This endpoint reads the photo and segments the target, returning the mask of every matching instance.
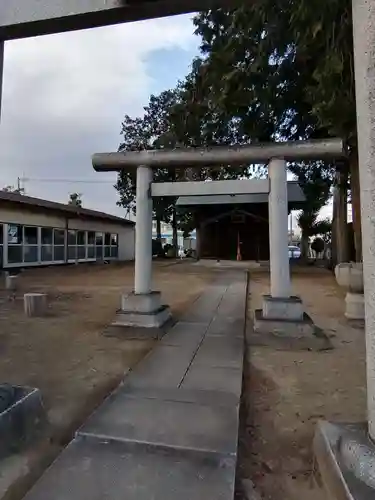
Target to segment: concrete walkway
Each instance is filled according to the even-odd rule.
[[[123,383],[99,408],[77,434],[75,438],[27,495],[26,500],[104,500],[233,500],[237,449],[239,408],[242,380],[243,348],[244,339],[246,275],[243,271],[230,271],[219,274],[219,279],[200,296],[181,320],[163,338],[155,349],[125,378]]]

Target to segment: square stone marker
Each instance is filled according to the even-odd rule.
[[[239,368],[242,371],[243,364],[244,340],[234,337],[221,337],[217,336],[215,337],[207,337],[206,336],[193,361],[193,366],[200,365],[210,367]]]
[[[173,388],[178,388],[190,364],[196,350],[196,346],[184,346],[184,347],[164,345],[159,345],[144,358],[125,378],[124,383],[135,387]]]
[[[244,339],[244,325],[245,327],[244,319],[235,317],[230,317],[224,318],[221,316],[216,316],[210,324],[206,334],[207,337],[212,336],[234,337]]]
[[[228,455],[235,456],[237,448],[238,408],[234,407],[214,407],[185,402],[151,399],[137,399],[127,397],[125,393],[121,393],[111,400],[107,400],[94,414],[80,430],[78,435],[95,437],[102,439],[115,440],[152,446],[199,452],[208,456],[217,455]]]
[[[181,346],[193,346],[197,347],[201,341],[208,327],[207,323],[197,323],[179,322],[164,336],[161,342],[162,345]]]
[[[242,389],[242,370],[235,368],[229,368],[215,367],[196,365],[193,363],[186,376],[180,388],[186,389],[215,390],[232,393],[233,394],[240,398]]]
[[[234,493],[235,464],[233,459],[222,463],[217,463],[190,458],[176,457],[165,452],[153,453],[138,449],[129,450],[123,443],[102,443],[98,441],[76,439],[67,447],[26,496],[24,500],[151,500],[232,500]]]

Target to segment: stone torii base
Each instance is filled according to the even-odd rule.
[[[153,291],[145,294],[140,294],[132,293],[127,295],[123,295],[121,299],[121,309],[117,311],[116,317],[111,326],[126,326],[146,328],[159,328],[165,324],[171,317],[171,313],[170,309],[167,305],[163,305],[161,301],[161,293],[157,291]]]

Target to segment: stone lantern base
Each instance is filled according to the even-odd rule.
[[[364,320],[365,314],[364,298],[364,294],[354,293],[348,292],[345,299],[346,307],[345,316],[347,319],[358,320]]]
[[[336,280],[339,285],[347,290],[345,301],[346,305],[345,318],[352,320],[364,320],[365,313],[364,308],[363,277],[363,264],[351,262],[349,263],[341,263],[336,266],[335,271]]]
[[[368,437],[366,424],[334,424],[323,421],[318,423],[314,439],[314,452],[325,491],[329,500],[370,500],[375,498],[375,445]]]

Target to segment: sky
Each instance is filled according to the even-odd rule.
[[[120,142],[121,123],[124,115],[140,116],[151,95],[173,87],[188,73],[191,62],[198,53],[199,38],[193,35],[192,15],[183,15],[169,18],[7,42],[5,46],[4,80],[0,137],[1,187],[17,184],[17,177],[29,179],[22,183],[28,195],[66,203],[71,192],[82,193],[83,206],[122,216],[125,210],[116,206],[117,193],[113,186],[116,180],[116,173],[97,173],[92,170],[91,157],[92,153],[116,151]],[[77,181],[72,183],[50,181],[51,179]]]
[[[117,193],[113,186],[116,181],[116,173],[97,173],[92,170],[91,157],[92,153],[116,151],[120,142],[121,123],[125,114],[140,116],[151,95],[173,87],[189,72],[190,64],[199,51],[199,38],[194,35],[191,14],[167,18],[8,42],[5,47],[4,77],[0,139],[1,187],[16,186],[18,176],[28,195],[65,203],[69,201],[69,193],[76,192],[81,193],[84,207],[122,216],[125,210],[116,205]],[[332,206],[322,209],[321,218],[331,215]],[[294,217],[293,226],[297,225]]]

